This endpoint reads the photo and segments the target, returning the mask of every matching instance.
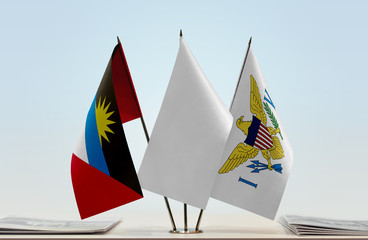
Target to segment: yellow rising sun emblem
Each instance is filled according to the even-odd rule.
[[[110,142],[105,132],[114,133],[108,126],[114,123],[116,123],[115,122],[108,119],[114,112],[115,111],[107,112],[111,102],[106,106],[105,107],[106,96],[104,99],[102,105],[101,102],[101,97],[100,97],[97,105],[96,106],[95,112],[96,116],[97,129],[98,131],[100,142],[102,145],[102,141],[101,136],[109,142]]]

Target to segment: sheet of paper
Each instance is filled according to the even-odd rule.
[[[0,219],[0,233],[36,233],[38,234],[43,233],[47,234],[51,233],[55,234],[58,233],[62,234],[77,233],[101,233],[107,231],[120,222],[120,220],[99,220],[79,221],[57,220],[53,220],[33,218],[13,217],[7,217]]]
[[[311,217],[298,216],[294,215],[288,215],[280,218],[280,223],[288,229],[294,233],[298,235],[358,235],[362,236],[368,235],[368,221],[348,220],[342,220],[321,218]]]

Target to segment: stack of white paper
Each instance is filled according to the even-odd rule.
[[[7,217],[0,220],[0,234],[19,233],[32,234],[60,234],[83,233],[97,233],[106,232],[118,223],[119,223],[119,220],[111,220],[89,221],[73,221],[55,220],[37,219],[33,218],[11,217]]]
[[[321,218],[307,217],[291,215],[287,215],[280,218],[280,223],[288,229],[294,233],[298,235],[356,235],[364,236],[362,235],[368,235],[368,221],[344,220],[340,220]]]

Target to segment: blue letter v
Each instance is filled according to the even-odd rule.
[[[264,100],[265,100],[272,105],[272,106],[275,110],[275,107],[271,98],[269,95],[269,92],[268,94],[267,89],[265,89],[265,91],[267,95],[267,96],[268,97],[264,96]]]

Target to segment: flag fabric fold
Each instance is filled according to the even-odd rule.
[[[233,122],[232,126],[217,173],[216,181],[212,193],[212,197],[219,200],[250,211],[270,219],[274,219],[282,197],[293,161],[293,153],[289,142],[276,110],[276,104],[271,100],[270,93],[251,47],[243,67],[230,111],[233,117]]]
[[[138,199],[143,197],[142,192],[130,153],[122,124],[142,116],[139,104],[121,44],[119,43],[114,49],[111,57],[87,116],[86,121],[72,156],[71,165],[71,175],[74,192],[81,218],[83,219],[111,209]]]
[[[145,189],[205,210],[217,173],[217,169],[231,126],[232,119],[230,114],[208,80],[182,37],[181,36],[179,51],[160,111],[153,129],[151,137],[142,162],[138,175],[143,188]]]

